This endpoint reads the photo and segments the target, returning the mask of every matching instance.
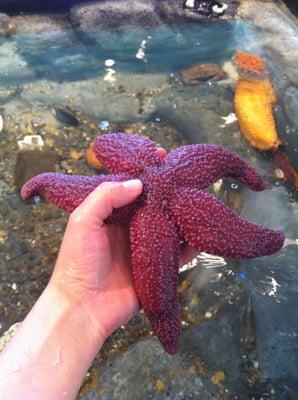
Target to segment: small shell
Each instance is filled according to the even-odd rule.
[[[73,126],[77,126],[79,123],[78,119],[76,117],[71,111],[66,108],[57,107],[53,107],[52,110],[54,117],[55,115],[56,120],[65,125]]]
[[[284,179],[285,177],[285,175],[283,171],[281,170],[283,169],[277,168],[276,168],[274,172],[275,172],[275,176],[279,179]]]

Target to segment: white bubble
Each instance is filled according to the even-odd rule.
[[[112,59],[109,59],[105,60],[105,66],[110,67],[114,65],[115,63],[116,62]]]

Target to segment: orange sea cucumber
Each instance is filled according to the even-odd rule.
[[[265,74],[265,65],[263,60],[259,57],[242,52],[238,52],[234,59],[236,65],[241,76],[238,81],[236,87],[236,91],[234,101],[235,110],[239,123],[242,134],[245,136],[252,146],[260,150],[275,150],[280,146],[281,142],[277,134],[272,108],[276,100],[276,96],[275,91],[269,79]]]

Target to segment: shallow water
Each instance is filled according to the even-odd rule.
[[[62,80],[71,81],[82,80],[100,76],[106,73],[105,61],[112,58],[116,63],[114,68],[120,73],[141,73],[156,74],[179,73],[181,69],[194,63],[207,62],[223,63],[234,55],[236,49],[242,48],[243,39],[249,50],[256,51],[259,47],[254,38],[249,25],[243,22],[232,22],[226,21],[216,24],[201,24],[191,23],[186,26],[178,26],[171,28],[164,25],[156,28],[128,27],[118,32],[98,31],[76,32],[72,29],[31,33],[18,35],[10,39],[8,43],[6,38],[2,40],[2,72],[0,80],[2,84],[18,85],[45,78],[50,81],[58,81]],[[144,55],[140,58],[136,57],[141,46],[144,41]],[[5,60],[5,51],[10,51],[15,56]],[[218,37],[222,40],[214,40],[214,36]]]
[[[216,23],[193,23],[172,26],[164,25],[155,28],[127,27],[116,32],[73,29],[69,26],[53,24],[42,30],[37,18],[37,32],[22,30],[10,38],[0,38],[0,112],[4,120],[4,127],[0,135],[0,211],[2,222],[0,229],[0,334],[14,323],[22,320],[48,281],[57,255],[67,216],[44,202],[26,205],[20,200],[17,188],[29,177],[49,168],[63,172],[89,174],[95,173],[85,162],[85,150],[98,133],[113,130],[135,131],[149,136],[169,150],[183,143],[209,142],[223,145],[237,152],[260,171],[273,185],[263,193],[252,193],[234,182],[226,181],[217,194],[232,208],[244,217],[270,227],[283,229],[289,239],[298,239],[296,194],[290,184],[275,178],[274,157],[254,151],[240,134],[237,123],[226,124],[223,118],[232,113],[235,80],[230,73],[229,62],[237,49],[260,53],[267,59],[272,79],[278,91],[279,105],[275,111],[281,139],[289,143],[288,151],[294,164],[298,146],[296,113],[286,112],[285,91],[298,91],[296,86],[286,73],[277,48],[268,47],[269,32],[244,21],[224,21]],[[298,390],[297,323],[297,244],[291,243],[274,256],[241,262],[202,255],[193,263],[195,267],[181,271],[179,289],[184,330],[178,355],[174,357],[165,356],[157,341],[149,335],[150,329],[142,313],[108,340],[88,377],[80,397],[88,399],[105,398],[131,398],[137,385],[141,398],[194,398],[199,395],[203,398],[240,399],[253,398],[294,399]],[[181,84],[180,70],[193,64],[206,62],[228,65],[224,79],[217,82],[208,81],[194,88]],[[31,134],[39,134],[50,149],[34,156],[19,153],[17,141]],[[53,107],[69,110],[79,121],[78,127],[71,124],[63,112],[54,116]],[[224,381],[217,385],[214,373],[224,371]],[[157,379],[163,380],[166,389],[159,392],[158,385],[151,384]],[[109,67],[108,59],[115,62]]]

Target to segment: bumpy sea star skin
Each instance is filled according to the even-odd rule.
[[[179,147],[163,158],[150,140],[141,136],[116,133],[97,137],[94,148],[97,157],[113,174],[90,177],[74,176],[52,173],[45,173],[33,178],[23,186],[21,193],[24,200],[40,194],[61,208],[70,212],[77,207],[96,186],[103,182],[112,181],[121,181],[138,177],[143,183],[143,192],[137,200],[128,206],[114,211],[107,221],[114,223],[129,223],[132,255],[132,266],[135,289],[141,304],[163,346],[168,353],[173,354],[177,351],[180,329],[179,307],[177,293],[177,284],[180,250],[181,246],[186,243],[201,251],[207,251],[213,254],[237,258],[250,258],[272,254],[282,247],[284,240],[283,232],[266,228],[240,218],[215,198],[202,190],[222,177],[229,177],[239,181],[255,191],[265,190],[267,184],[254,169],[230,151],[215,145],[190,145]]]

